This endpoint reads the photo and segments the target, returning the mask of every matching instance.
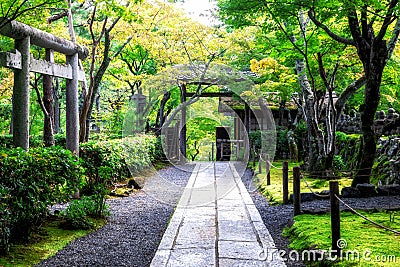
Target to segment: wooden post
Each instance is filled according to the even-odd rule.
[[[182,105],[181,116],[180,136],[180,163],[183,164],[186,162],[186,113],[187,109],[186,104],[186,86],[187,85],[183,84],[178,87],[180,87],[181,95],[180,100]]]
[[[268,154],[266,156],[266,173],[267,181],[267,185],[270,185],[271,184],[270,173],[271,167],[270,158]]]
[[[259,160],[258,161],[258,171],[261,175],[262,171],[262,158],[261,149],[259,149],[258,156]]]
[[[286,160],[284,163],[283,161],[282,174],[283,192],[283,204],[288,204],[288,194],[289,196],[288,189],[288,163]]]
[[[78,156],[79,154],[79,124],[78,101],[78,54],[76,53],[71,56],[67,56],[67,62],[72,68],[72,79],[67,79],[66,84],[66,147],[71,151]]]
[[[301,202],[300,187],[300,175],[301,177],[300,167],[297,166],[293,168],[293,196],[294,212],[294,216],[299,215],[301,212],[300,206]]]
[[[330,181],[329,186],[330,184],[330,194],[331,216],[331,220],[332,242],[332,254],[338,256],[341,254],[341,250],[342,248],[340,244],[339,245],[340,239],[340,205],[339,200],[335,197],[340,195],[339,194],[339,185],[338,181]]]
[[[212,161],[214,161],[214,157],[215,145],[213,141],[212,146],[211,162]]]
[[[238,154],[239,150],[239,143],[237,142],[235,146],[235,149],[236,161],[239,161],[239,152]]]
[[[13,141],[15,146],[20,147],[26,150],[29,148],[29,119],[30,97],[30,37],[28,36],[22,39],[15,39],[15,49],[21,53],[21,65],[22,69],[16,69],[14,72],[13,105],[13,116],[12,120],[13,126]]]
[[[224,143],[222,140],[220,143],[220,149],[221,147],[220,152],[220,161],[224,160],[223,159],[224,144]]]

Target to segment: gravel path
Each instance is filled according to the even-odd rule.
[[[185,187],[193,169],[194,165],[184,165],[185,171],[172,167],[167,168],[159,171],[164,183],[172,183],[176,185],[176,190],[167,192],[169,204],[161,202],[157,199],[163,199],[163,195],[156,198],[147,194],[141,190],[130,196],[125,198],[112,199],[108,201],[112,214],[106,225],[97,231],[74,241],[54,256],[42,262],[38,266],[42,267],[47,266],[51,267],[58,266],[127,266],[131,267],[136,266],[141,267],[149,265],[157,249],[158,245],[167,226],[169,220],[174,210],[174,207],[181,194],[181,189]]]

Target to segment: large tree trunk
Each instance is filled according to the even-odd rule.
[[[365,88],[364,103],[360,109],[361,113],[361,119],[362,141],[360,146],[358,171],[355,178],[353,180],[352,185],[354,186],[361,183],[370,183],[370,177],[376,154],[377,138],[374,127],[374,119],[380,100],[380,86],[383,72],[388,54],[387,46],[385,41],[378,42],[374,42],[372,53],[368,54],[365,58],[372,58],[364,63],[367,80]]]

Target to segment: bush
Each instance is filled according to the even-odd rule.
[[[61,213],[61,214],[66,221],[64,227],[68,229],[90,229],[94,227],[94,226],[90,218],[97,218],[104,217],[108,215],[108,207],[102,202],[98,201],[98,197],[94,195],[89,197],[83,196],[81,199],[72,201],[65,211]]]
[[[340,132],[336,132],[336,153],[340,158],[342,163],[341,170],[348,170],[355,169],[358,157],[359,147],[361,142],[360,139],[360,135],[354,134],[347,134]],[[335,165],[335,158],[334,163]],[[336,162],[339,164],[341,163]]]
[[[287,138],[287,130],[279,127],[276,130],[276,139],[274,134],[266,131],[262,131],[258,130],[253,132],[250,132],[249,137],[250,147],[252,150],[254,146],[256,152],[258,153],[259,149],[264,145],[264,146],[265,152],[275,156],[274,159],[286,159],[289,154],[289,148]],[[271,142],[276,142],[276,149],[274,152],[275,147],[271,146]],[[264,144],[262,143],[262,134],[264,138]]]
[[[143,136],[128,137],[121,139],[116,139],[108,141],[90,142],[81,145],[80,156],[82,159],[82,166],[85,170],[85,180],[83,186],[83,192],[86,194],[104,194],[107,187],[113,182],[119,182],[131,176],[129,172],[137,173],[148,167],[155,158],[154,156],[156,139],[154,136],[141,135]],[[100,185],[104,185],[102,188]]]
[[[53,147],[51,148],[31,148],[28,153],[20,148],[12,149],[0,150],[0,175],[2,178],[0,181],[0,214],[4,215],[0,222],[0,243],[3,247],[3,252],[7,249],[8,239],[28,238],[33,228],[41,223],[47,214],[49,205],[67,200],[69,195],[72,194],[81,176],[81,170],[79,166],[79,159],[73,156],[71,152],[59,147]]]
[[[0,147],[0,200],[0,252],[7,252],[10,241],[20,238],[28,237],[32,230],[44,220],[48,212],[48,206],[60,202],[68,201],[77,188],[92,196],[72,205],[66,215],[74,226],[88,227],[83,218],[89,216],[95,217],[106,216],[105,200],[112,182],[117,182],[130,177],[130,170],[137,173],[150,165],[157,155],[155,151],[156,137],[143,135],[99,142],[89,142],[81,145],[80,158],[75,157],[70,151],[58,146],[47,148],[42,147],[32,148],[27,152],[19,148],[9,148],[12,144],[12,136],[1,136],[0,140],[6,140],[4,147]],[[55,139],[57,143],[65,143],[65,138],[61,135]],[[36,144],[43,143],[39,140]]]

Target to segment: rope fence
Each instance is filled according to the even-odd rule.
[[[311,193],[318,197],[322,198],[326,198],[330,196],[330,194],[325,194],[325,195],[314,192],[312,188],[309,185],[305,177],[303,176],[305,175],[301,175],[301,177],[304,181],[306,185],[307,188],[309,189]]]
[[[340,203],[341,203],[346,207],[353,213],[359,216],[369,222],[381,228],[394,233],[398,235],[400,235],[400,231],[395,230],[385,226],[372,220],[356,211],[356,210],[346,203],[338,196],[335,194],[334,196],[338,199]]]

